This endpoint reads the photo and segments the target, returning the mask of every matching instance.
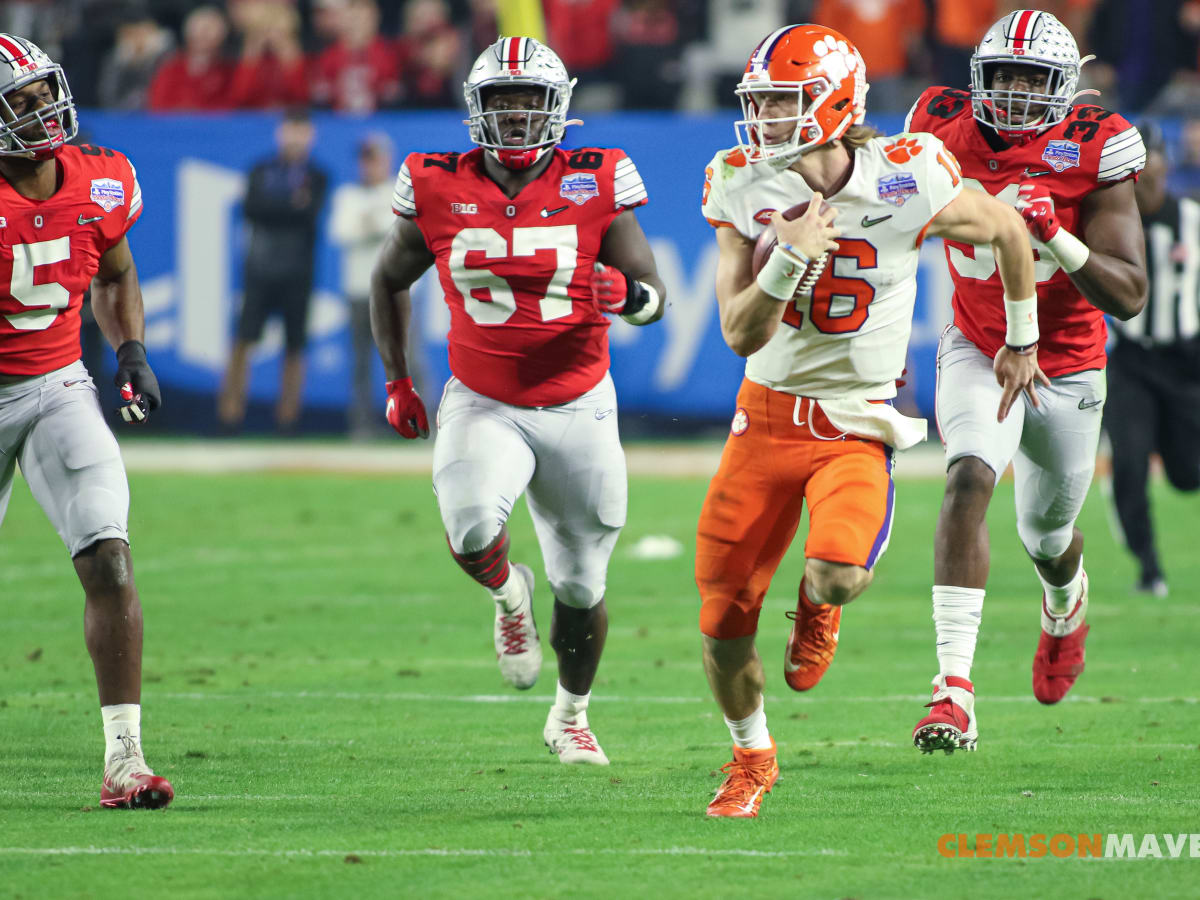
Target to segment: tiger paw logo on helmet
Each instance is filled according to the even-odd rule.
[[[923,147],[917,138],[909,138],[901,137],[896,141],[884,147],[884,154],[890,161],[900,164],[908,162],[922,152]]]
[[[813,46],[813,53],[821,60],[821,67],[829,77],[831,81],[840,82],[855,72],[859,64],[859,59],[856,51],[852,50],[848,43],[845,39],[836,39],[832,34],[826,34],[823,38],[815,42]]]

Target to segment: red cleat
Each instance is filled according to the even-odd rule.
[[[967,679],[956,676],[939,676],[934,681],[934,692],[932,701],[927,706],[931,710],[915,727],[912,736],[914,744],[923,753],[932,753],[940,748],[949,756],[956,750],[973,751],[977,748],[978,734],[974,708],[973,684]]]
[[[166,807],[174,797],[173,787],[166,778],[153,774],[139,755],[111,761],[105,773],[102,786],[100,805],[105,808],[156,809]]]
[[[1085,643],[1090,627],[1083,621],[1086,614],[1088,598],[1087,573],[1083,573],[1080,597],[1071,613],[1064,617],[1055,617],[1049,613],[1043,596],[1042,631],[1032,667],[1032,683],[1034,695],[1039,702],[1049,705],[1059,702],[1069,691],[1085,667]]]

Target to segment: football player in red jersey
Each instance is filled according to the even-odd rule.
[[[520,690],[532,687],[541,667],[541,650],[532,607],[534,576],[527,566],[509,563],[506,521],[524,491],[541,548],[554,603],[550,640],[559,660],[557,694],[542,736],[563,763],[608,764],[587,722],[587,704],[607,632],[606,569],[626,514],[626,475],[608,354],[609,314],[641,326],[662,318],[665,294],[653,257],[633,210],[648,198],[634,163],[620,149],[561,149],[573,83],[555,52],[529,37],[499,39],[478,57],[465,84],[470,138],[478,147],[467,153],[412,153],[397,176],[392,206],[398,217],[373,272],[370,301],[372,326],[387,375],[387,419],[404,438],[428,437],[426,408],[413,389],[404,352],[413,281],[434,264],[450,313],[449,361],[452,374],[439,405],[432,478],[451,553],[465,572],[489,590],[495,602],[494,642],[502,676]]]
[[[1033,691],[1040,703],[1058,703],[1083,670],[1088,593],[1082,558],[1083,536],[1075,524],[1092,477],[1105,395],[1105,312],[1123,321],[1142,309],[1146,290],[1144,247],[1132,184],[1146,157],[1138,131],[1120,116],[1090,104],[1073,105],[1081,62],[1072,34],[1052,14],[1018,9],[989,28],[972,58],[971,92],[939,87],[928,89],[909,112],[908,129],[936,133],[959,158],[965,181],[1015,205],[1026,221],[1037,258],[1039,340],[1037,358],[1051,384],[1037,387],[1038,405],[1027,398],[1001,423],[990,412],[996,389],[991,360],[1004,344],[1004,305],[994,259],[988,249],[945,241],[953,288],[954,321],[941,338],[936,412],[948,459],[946,486],[936,533],[933,608],[940,668],[929,713],[913,729],[914,744],[924,751],[974,749],[977,739],[971,670],[990,559],[985,514],[995,486],[1011,460],[1014,468],[1018,533],[1041,581],[1040,637],[1033,663]]]
[[[142,343],[144,319],[140,289],[126,234],[141,212],[141,194],[134,168],[122,154],[104,148],[66,145],[77,132],[76,111],[63,70],[31,42],[0,33],[0,520],[8,504],[17,461],[31,490],[69,550],[85,593],[85,639],[96,673],[106,744],[101,806],[120,808],[164,807],[173,797],[173,787],[146,764],[140,742],[142,612],[133,577],[127,530],[129,493],[120,452],[100,409],[93,380],[80,360],[80,311],[84,293],[90,286],[94,314],[108,340],[117,348],[117,382],[123,402],[119,412],[126,422],[143,422],[160,403],[160,392]]]

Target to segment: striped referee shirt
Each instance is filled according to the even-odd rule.
[[[1149,290],[1146,306],[1138,315],[1127,321],[1111,320],[1119,335],[1147,346],[1164,345],[1197,338],[1200,328],[1200,202],[1186,198],[1178,198],[1168,195],[1163,204],[1154,214],[1142,218],[1146,249]]]

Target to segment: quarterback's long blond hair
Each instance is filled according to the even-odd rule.
[[[844,146],[851,150],[858,150],[874,138],[880,136],[880,132],[870,125],[856,124],[850,127],[840,139]]]

